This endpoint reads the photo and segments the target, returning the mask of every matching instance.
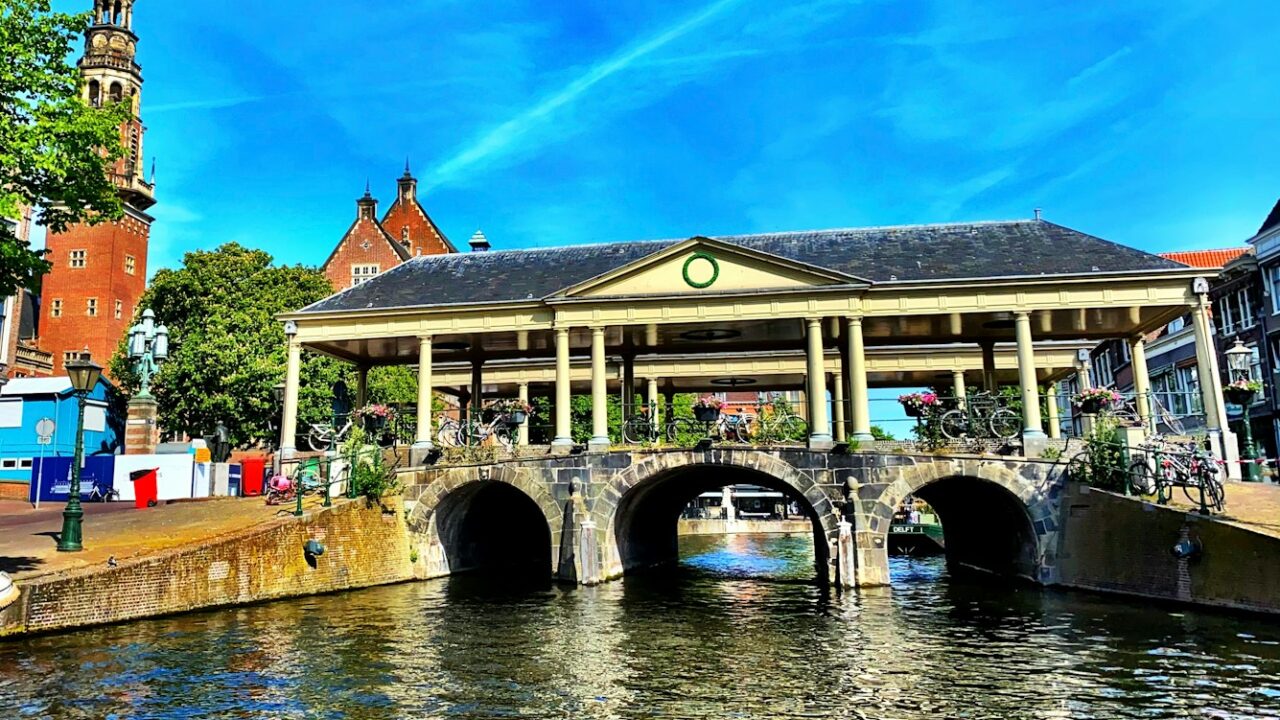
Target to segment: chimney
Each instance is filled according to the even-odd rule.
[[[471,237],[469,243],[471,248],[471,252],[485,252],[490,250],[491,246],[487,238],[484,234],[482,230],[478,229]]]

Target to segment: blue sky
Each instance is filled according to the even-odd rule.
[[[421,180],[423,205],[459,245],[481,226],[497,248],[754,231],[1029,217],[1037,206],[1056,222],[1150,250],[1235,245],[1250,236],[1280,194],[1280,54],[1273,43],[1280,10],[1263,0],[1105,2],[745,0],[557,3],[477,0],[364,3],[289,0],[182,3],[141,0],[135,19],[145,77],[146,154],[157,159],[159,185],[149,269],[176,265],[185,251],[233,241],[270,250],[280,261],[320,264],[350,222],[367,177],[386,208],[407,155]],[[60,9],[80,9],[88,2],[59,2]]]

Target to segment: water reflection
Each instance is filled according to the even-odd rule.
[[[476,576],[211,612],[0,644],[0,716],[70,718],[489,718],[964,717],[1247,718],[1280,716],[1280,626],[1273,621],[1171,610],[1092,596],[1047,592],[948,577],[941,560],[894,560],[894,589],[841,595],[814,586],[811,537],[696,538],[683,541],[681,567],[596,588],[578,589]]]

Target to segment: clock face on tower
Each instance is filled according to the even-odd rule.
[[[107,38],[103,35],[99,34],[99,35],[94,36],[92,42],[95,48],[101,48],[106,46],[107,42]]]

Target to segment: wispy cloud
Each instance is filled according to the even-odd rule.
[[[518,142],[559,110],[568,106],[601,83],[626,70],[676,40],[705,24],[741,0],[718,0],[641,42],[623,50],[591,66],[583,73],[559,89],[542,98],[538,102],[476,138],[439,165],[425,184],[430,188],[448,182],[462,172],[501,158],[513,150]]]

